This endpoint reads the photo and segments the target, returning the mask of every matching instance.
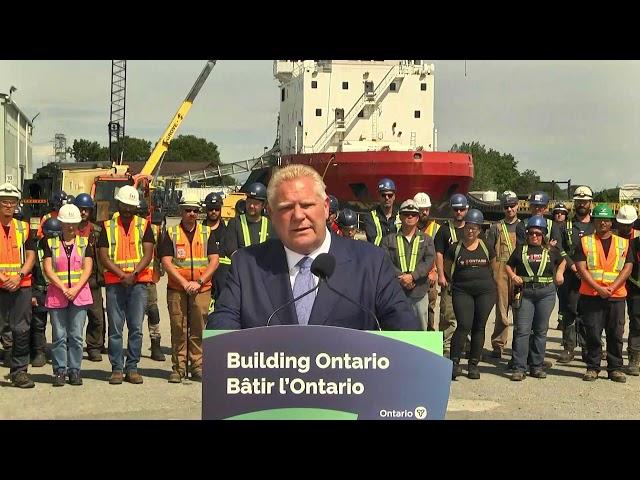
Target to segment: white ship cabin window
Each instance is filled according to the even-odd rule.
[[[313,80],[311,82],[311,88],[316,89],[317,87],[317,81]]]
[[[421,83],[421,91],[426,91],[427,89],[427,84],[425,83]]]
[[[281,102],[284,102],[285,98],[285,88],[282,88],[281,91]]]
[[[342,89],[347,90],[349,86],[348,82],[344,81],[346,82],[342,82]]]
[[[319,109],[319,108],[315,110],[315,115],[317,116],[321,116],[322,114],[322,109]]]
[[[396,91],[396,83],[394,82],[392,82],[389,87],[390,91]]]
[[[414,118],[420,118],[420,112],[421,111],[418,110],[414,111]]]
[[[360,118],[364,118],[364,110],[360,110],[359,114],[358,112],[358,117]]]

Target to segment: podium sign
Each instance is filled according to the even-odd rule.
[[[450,390],[452,362],[442,356],[442,332],[387,332],[355,330],[337,327],[284,325],[229,331],[204,331],[203,419],[401,419],[405,420],[444,419]]]

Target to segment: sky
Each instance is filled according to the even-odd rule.
[[[435,123],[438,130],[438,150],[446,151],[455,143],[478,141],[485,146],[515,156],[520,170],[533,169],[545,180],[571,180],[573,184],[587,184],[598,190],[628,183],[640,183],[640,175],[635,156],[640,149],[640,61],[532,61],[429,60],[435,67]],[[75,139],[85,138],[108,146],[107,126],[110,110],[111,61],[0,60],[0,93],[8,93],[11,86],[18,87],[12,97],[22,111],[32,119],[35,115],[33,143],[35,168],[53,159],[53,138],[56,133],[65,133],[69,147]],[[279,102],[278,84],[273,75],[273,63],[269,60],[218,60],[177,134],[191,134],[217,143],[223,162],[238,161],[257,156],[274,143]],[[127,67],[126,135],[156,142],[205,65],[205,60],[171,61],[129,60]]]

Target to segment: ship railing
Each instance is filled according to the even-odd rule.
[[[259,157],[231,163],[224,163],[210,168],[195,172],[188,171],[186,174],[176,176],[176,179],[189,182],[196,181],[196,182],[214,178],[220,178],[224,176],[240,174],[267,167],[272,166],[275,158],[272,154],[266,154]]]
[[[356,101],[344,117],[344,129],[349,130],[356,119],[358,114],[364,107],[366,103],[371,104],[375,107],[380,101],[381,95],[397,76],[400,72],[400,64],[392,66],[377,86],[371,96],[367,96],[364,92]],[[325,130],[314,144],[312,148],[313,153],[322,152],[335,133],[337,128],[335,118]],[[368,101],[368,98],[373,98],[373,102]]]

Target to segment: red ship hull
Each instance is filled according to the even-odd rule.
[[[412,197],[419,192],[425,192],[429,194],[434,205],[446,202],[453,193],[467,193],[474,174],[472,156],[464,153],[397,151],[368,151],[366,152],[345,152],[286,155],[282,157],[283,166],[292,163],[309,165],[316,169],[324,179],[328,193],[335,195],[342,202],[356,202],[369,203],[379,201],[377,190],[378,181],[383,178],[390,178],[396,183],[397,199],[400,202]]]

